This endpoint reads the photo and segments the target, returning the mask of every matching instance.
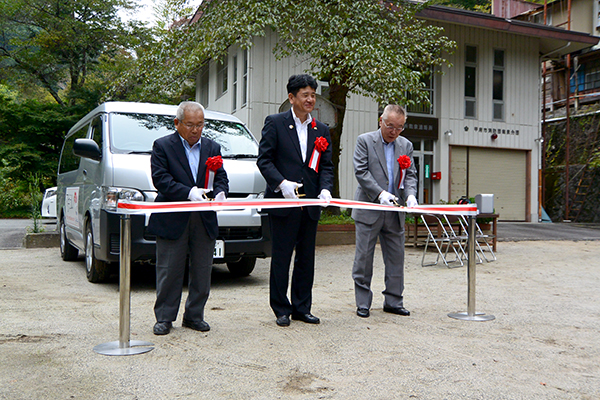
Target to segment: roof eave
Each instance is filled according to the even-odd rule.
[[[544,54],[552,52],[554,56],[560,56],[578,51],[598,44],[600,38],[582,32],[570,31],[554,27],[515,20],[496,17],[490,14],[479,13],[453,8],[434,5],[420,11],[417,16],[423,19],[481,28],[531,37],[538,37],[540,41],[540,53]]]

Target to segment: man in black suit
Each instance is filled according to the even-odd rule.
[[[288,96],[291,106],[289,111],[267,117],[262,131],[257,164],[267,183],[266,198],[297,198],[298,189],[304,192],[307,198],[319,198],[330,201],[333,184],[333,171],[331,141],[328,127],[309,115],[315,106],[317,83],[313,77],[305,74],[290,76],[287,86]],[[320,319],[311,314],[315,248],[317,226],[321,210],[317,206],[269,210],[270,223],[272,236],[272,253],[270,275],[270,304],[277,318],[276,323],[280,326],[289,326],[291,318],[318,325]],[[296,249],[291,286],[291,303],[287,296],[291,256]]]
[[[157,322],[152,331],[157,335],[164,335],[169,333],[177,316],[182,294],[186,259],[189,253],[189,274],[188,293],[182,325],[198,331],[207,331],[211,329],[204,319],[204,308],[209,296],[214,246],[218,231],[218,225],[216,213],[212,211],[157,213],[150,216],[147,232],[156,236],[156,275],[157,297],[154,309]],[[197,102],[182,102],[179,106],[174,121],[177,131],[154,142],[151,158],[151,164],[153,184],[159,192],[155,202],[178,201],[207,201],[207,196],[215,196],[216,200],[225,200],[228,192],[228,177],[222,165],[214,172],[213,184],[205,182],[207,174],[207,160],[211,157],[219,157],[212,161],[220,160],[220,144],[201,136],[204,125],[204,108]]]

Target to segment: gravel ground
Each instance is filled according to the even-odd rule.
[[[382,313],[383,270],[379,248],[376,254],[373,308],[369,319],[356,317],[351,272],[355,246],[318,247],[313,312],[323,320],[318,327],[295,321],[287,328],[277,327],[268,303],[268,260],[260,260],[252,276],[233,280],[222,266],[215,268],[206,318],[212,329],[206,334],[181,327],[181,313],[170,335],[158,337],[152,334],[155,291],[152,274],[134,269],[131,298],[131,340],[153,341],[155,349],[145,354],[113,357],[96,354],[92,349],[95,345],[119,339],[118,283],[92,284],[86,281],[83,260],[67,264],[60,259],[58,249],[0,250],[0,399],[418,399],[600,399],[600,269],[598,265],[600,241],[557,242],[525,241],[498,243],[498,261],[477,265],[477,311],[495,315],[494,321],[474,322],[450,319],[447,313],[466,310],[467,292],[466,268],[420,267],[422,249],[407,248],[405,306],[413,313],[409,318]]]

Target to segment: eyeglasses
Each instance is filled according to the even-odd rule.
[[[196,125],[192,124],[184,123],[183,124],[187,129],[192,130],[195,128],[200,129],[202,129],[205,123],[203,122],[201,123]]]
[[[387,125],[387,123],[382,119],[383,124],[385,127],[387,129],[391,131],[402,132],[405,128],[404,126],[400,127],[396,127]]]

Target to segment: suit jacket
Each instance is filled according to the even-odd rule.
[[[393,179],[393,194],[403,202],[410,194],[417,196],[417,176],[413,158],[413,147],[411,142],[400,135],[395,141],[394,160],[394,168],[393,177],[388,177],[387,167],[381,131],[376,131],[363,134],[358,137],[353,160],[356,178],[359,184],[355,194],[355,200],[378,203],[378,196],[384,190],[388,190],[389,179]],[[381,211],[372,210],[354,209],[352,215],[354,220],[368,224],[374,223],[380,215]],[[398,189],[400,177],[400,169],[397,160],[402,155],[408,155],[411,160],[411,166],[407,169],[404,181],[404,189]],[[404,223],[404,213],[397,213],[403,226]]]
[[[195,183],[193,177],[181,138],[177,131],[172,134],[158,139],[154,143],[151,158],[151,167],[153,184],[159,192],[155,202],[187,201],[190,190],[195,186],[201,188],[205,187],[206,162],[209,157],[221,155],[220,144],[201,136],[200,162]],[[179,239],[187,225],[191,212],[176,212],[174,213],[157,213],[151,215],[147,229],[148,233],[170,240]],[[216,239],[218,232],[217,216],[214,211],[200,211],[201,217],[209,238]],[[228,177],[222,166],[215,173],[213,188],[213,195],[222,191],[228,194]]]
[[[290,181],[304,183],[302,188],[307,198],[316,198],[322,189],[333,190],[333,177],[332,146],[328,126],[316,120],[316,127],[308,126],[306,161],[303,161],[297,132],[291,110],[282,113],[271,115],[266,118],[259,147],[259,153],[257,164],[267,183],[265,198],[283,198],[282,192],[274,192],[285,178]],[[318,168],[318,173],[308,166],[315,144],[316,137],[325,137],[329,145],[321,156]],[[270,209],[269,211],[272,215],[285,216],[289,214],[292,209]],[[309,215],[314,220],[318,220],[320,215],[320,207],[309,207]]]

